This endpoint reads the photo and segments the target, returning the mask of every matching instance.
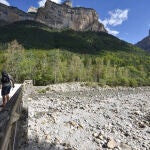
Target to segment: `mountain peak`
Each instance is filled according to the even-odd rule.
[[[67,29],[65,28],[71,29],[77,31],[90,31],[103,32],[107,32],[103,24],[98,21],[99,19],[97,14],[95,10],[94,9],[79,7],[72,7],[72,4],[70,0],[66,0],[65,2],[61,4],[57,4],[49,0],[47,0],[44,7],[41,7],[37,9],[33,7],[29,8],[28,13],[26,13],[16,8],[10,7],[3,5],[0,4],[0,25],[5,22],[5,24],[7,24],[19,21],[30,20],[42,23],[52,28],[61,29]]]
[[[136,46],[137,46],[147,51],[150,51],[150,29],[149,31],[149,35],[137,43]]]

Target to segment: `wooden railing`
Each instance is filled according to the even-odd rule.
[[[17,123],[20,117],[22,109],[22,85],[20,85],[4,108],[0,111],[0,150],[17,150],[15,149],[16,145],[16,143],[17,133],[16,135],[17,127]]]

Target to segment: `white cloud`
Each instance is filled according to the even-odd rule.
[[[114,30],[111,30],[110,27],[112,26],[116,26],[120,25],[125,21],[128,19],[128,14],[129,10],[127,9],[123,10],[119,9],[117,9],[113,11],[109,11],[108,13],[110,16],[110,17],[103,20],[101,20],[99,19],[100,22],[104,24],[105,27],[108,32],[109,33],[115,35],[119,34],[119,32]]]
[[[39,3],[39,7],[42,7],[46,4],[44,3],[48,0],[39,0],[38,5]],[[61,1],[62,0],[50,0],[56,3],[59,3],[60,5]]]
[[[110,11],[109,14],[110,15],[110,19],[107,19],[109,25],[116,26],[121,24],[126,20],[128,19],[128,14],[129,10],[127,9],[123,10],[117,9],[114,11]]]
[[[100,21],[105,27],[109,34],[111,34],[115,36],[119,34],[119,31],[112,30],[107,26],[108,24],[107,23],[107,19],[103,20],[99,19],[99,23]]]
[[[106,27],[106,31],[107,30],[109,34],[111,34],[115,36],[119,34],[119,31],[111,30],[110,28]]]
[[[9,2],[6,0],[0,0],[0,3],[4,4],[8,6],[10,6]]]
[[[38,2],[39,6],[39,7],[43,7],[45,4],[46,0],[41,0]]]

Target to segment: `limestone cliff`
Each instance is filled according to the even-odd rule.
[[[16,22],[17,21],[30,20],[34,20],[34,17],[36,17],[32,14],[26,13],[22,11],[15,7],[10,7],[0,3],[0,25],[4,25],[10,23]]]
[[[98,16],[95,10],[93,9],[80,7],[76,7],[72,8],[71,6],[73,5],[67,1],[62,4],[57,4],[51,1],[52,0],[47,0],[44,7],[39,8],[36,13],[35,9],[34,8],[34,12],[29,9],[28,13],[26,13],[14,7],[11,7],[0,4],[0,20],[1,24],[11,23],[13,22],[25,20],[32,20],[43,23],[44,24],[50,27],[61,29],[67,28],[72,29],[76,31],[87,31],[85,30],[98,31],[107,32],[103,25],[104,24],[99,23],[98,18]]]

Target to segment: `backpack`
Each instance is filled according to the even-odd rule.
[[[1,82],[4,83],[9,83],[10,82],[10,78],[9,78],[8,74],[3,74],[2,77]]]

